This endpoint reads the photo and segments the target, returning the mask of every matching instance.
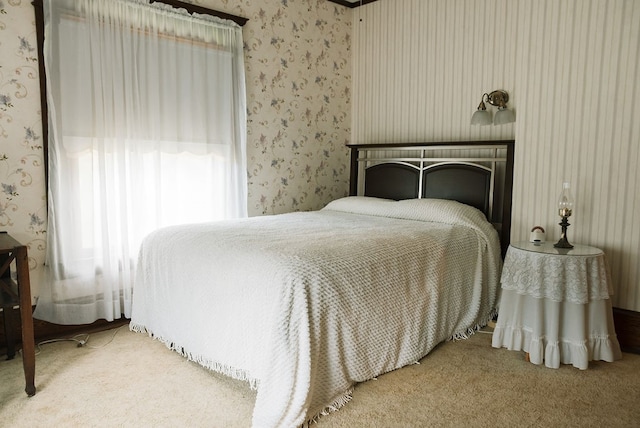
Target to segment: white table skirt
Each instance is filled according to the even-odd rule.
[[[545,365],[550,368],[558,368],[560,364],[570,364],[580,369],[587,369],[589,361],[600,360],[611,362],[622,357],[614,326],[610,299],[592,300],[585,304],[579,304],[566,301],[558,301],[521,294],[516,291],[502,289],[499,317],[493,334],[492,346],[497,348],[504,347],[511,350],[528,352],[531,363]]]

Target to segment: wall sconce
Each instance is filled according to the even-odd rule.
[[[471,125],[488,125],[492,123],[495,125],[500,125],[515,122],[515,115],[513,111],[507,108],[507,103],[509,99],[509,96],[507,92],[503,90],[494,90],[493,92],[483,94],[482,98],[477,110],[473,115],[471,119]],[[492,121],[491,114],[486,108],[485,101],[494,106],[499,107]]]

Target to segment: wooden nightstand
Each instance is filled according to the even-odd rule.
[[[576,245],[571,250],[554,248],[553,243],[536,244],[529,242],[519,242],[509,246],[505,259],[501,279],[501,298],[498,318],[492,340],[492,346],[497,348],[504,347],[511,350],[524,350],[533,364],[544,364],[551,368],[558,368],[560,364],[570,364],[581,369],[586,369],[590,360],[602,360],[610,362],[622,358],[620,347],[615,333],[610,296],[613,292],[605,255],[600,249],[584,245]]]
[[[28,396],[33,396],[36,392],[34,381],[35,375],[35,349],[29,274],[27,247],[21,244],[5,232],[0,232],[0,302],[3,312],[7,345],[7,355],[10,360],[15,354],[15,347],[10,313],[15,305],[19,305],[21,317],[22,352],[26,386],[25,391]],[[16,266],[17,282],[12,279],[10,269],[11,262],[15,260]]]

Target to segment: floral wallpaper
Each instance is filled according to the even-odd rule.
[[[6,231],[23,244],[28,245],[29,258],[34,294],[37,293],[39,269],[43,264],[46,239],[46,207],[42,131],[37,50],[33,7],[29,0],[0,0],[0,231]]]
[[[250,216],[319,209],[331,200],[348,194],[348,152],[345,146],[350,137],[351,39],[352,10],[323,0],[191,0],[196,4],[249,18],[244,28],[248,121],[247,155],[248,165],[248,210]],[[46,195],[34,10],[30,0],[0,0],[0,231],[6,231],[29,248],[33,296],[37,296],[46,243]]]
[[[248,151],[249,215],[280,213],[292,211],[319,209],[331,200],[346,195],[348,191],[348,155],[345,146],[350,137],[351,39],[351,9],[323,0],[272,0],[259,2],[252,0],[195,0],[197,4],[250,19],[243,28],[247,87],[248,121]]]

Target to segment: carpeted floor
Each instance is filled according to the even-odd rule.
[[[318,427],[590,427],[640,427],[640,355],[624,353],[622,360],[613,363],[593,362],[585,372],[566,365],[556,370],[525,363],[523,353],[491,348],[491,334],[479,333],[466,340],[441,344],[418,364],[409,366],[356,386],[352,401],[339,411],[318,420]],[[143,334],[130,332],[126,327],[92,335],[83,348],[70,341],[43,344],[37,357],[36,378],[37,394],[29,399],[25,394],[21,358],[0,362],[0,419],[2,426],[109,427],[250,427],[255,394],[246,384],[205,370]]]

